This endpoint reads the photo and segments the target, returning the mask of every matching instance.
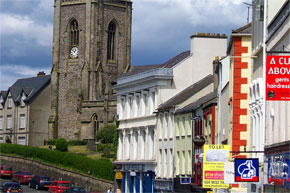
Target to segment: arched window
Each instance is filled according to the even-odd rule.
[[[76,46],[78,46],[79,42],[79,33],[78,24],[76,20],[74,19],[73,19],[70,24],[70,39],[71,47]]]
[[[98,117],[99,116],[95,115],[94,120],[94,140],[96,136],[96,132],[97,133],[99,129],[99,122]]]
[[[111,21],[108,28],[108,35],[107,52],[107,59],[110,60],[114,60],[115,58],[115,50],[116,28],[116,24],[112,21]]]

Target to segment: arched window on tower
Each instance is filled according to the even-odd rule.
[[[108,34],[107,51],[107,59],[110,60],[115,60],[115,54],[116,38],[116,24],[112,21],[111,21],[108,27]]]
[[[70,39],[71,47],[78,46],[79,42],[79,35],[78,22],[74,19],[73,19],[70,24]]]

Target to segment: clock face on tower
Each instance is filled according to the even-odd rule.
[[[70,53],[70,57],[73,59],[78,58],[79,52],[78,48],[76,47],[72,47]]]

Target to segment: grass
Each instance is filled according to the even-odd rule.
[[[87,151],[87,146],[85,145],[82,145],[78,146],[68,146],[68,152],[84,155],[85,156],[92,159],[98,159],[102,158],[102,153],[101,153],[94,151]],[[42,146],[41,148],[49,149],[49,145],[45,145],[47,146]],[[52,146],[52,148],[55,148],[55,146]],[[112,161],[113,161],[113,159],[109,159]]]

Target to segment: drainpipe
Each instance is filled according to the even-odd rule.
[[[263,81],[264,79],[263,93],[264,97],[263,98],[263,120],[262,129],[264,129],[263,133],[262,134],[262,139],[264,138],[263,150],[266,144],[266,105],[266,51],[267,47],[266,42],[267,34],[267,30],[268,6],[268,0],[264,0],[264,8],[263,23],[264,21],[263,28],[264,28],[263,33]],[[264,164],[265,158],[265,154],[261,157],[263,159],[261,160],[262,166],[262,171],[266,170],[265,169]],[[264,181],[264,175],[261,180],[261,185],[262,193],[264,190],[264,185],[263,187]]]

